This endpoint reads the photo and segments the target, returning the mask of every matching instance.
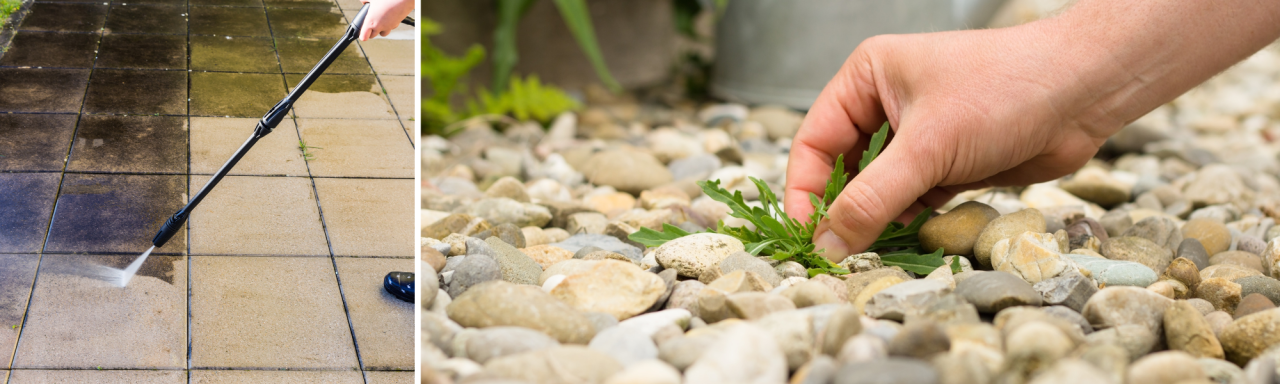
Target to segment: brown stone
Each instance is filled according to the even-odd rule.
[[[1253,293],[1242,298],[1234,313],[1234,318],[1238,319],[1254,313],[1264,311],[1269,309],[1276,308],[1276,305],[1270,301],[1267,297],[1259,293]]]
[[[1241,285],[1222,278],[1211,278],[1205,280],[1200,283],[1196,291],[1196,297],[1203,299],[1214,305],[1215,309],[1230,313],[1233,312],[1236,306],[1241,301]]]

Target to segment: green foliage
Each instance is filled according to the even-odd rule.
[[[518,60],[515,35],[518,23],[536,0],[498,0],[498,22],[494,34],[494,52],[492,60],[494,68],[492,88],[496,94],[502,94],[507,90],[512,71]],[[566,24],[590,62],[597,75],[607,88],[618,93],[622,88],[612,76],[605,63],[595,35],[594,29],[590,19],[585,0],[553,0]]]
[[[2,26],[9,23],[9,19],[12,14],[19,10],[22,4],[22,0],[0,0],[0,26]]]
[[[309,161],[314,159],[315,155],[308,150],[312,149],[323,149],[323,147],[308,146],[303,140],[299,140],[299,147],[305,160]]]
[[[536,75],[531,75],[524,79],[516,77],[511,80],[507,91],[495,96],[483,89],[478,92],[476,101],[468,102],[469,113],[473,116],[487,114],[510,115],[520,120],[536,120],[542,122],[548,122],[562,112],[579,108],[579,103],[557,88],[542,85]]]
[[[463,56],[450,56],[431,44],[430,37],[441,32],[441,26],[425,18],[420,27],[422,31],[421,47],[422,57],[421,73],[431,86],[431,93],[424,93],[422,101],[422,111],[424,118],[424,131],[428,134],[446,134],[443,129],[448,125],[463,118],[450,106],[450,100],[455,93],[462,92],[458,87],[459,80],[483,60],[485,53],[483,47],[478,44],[472,45]]]
[[[744,243],[747,252],[753,255],[767,255],[776,260],[793,260],[806,267],[811,277],[820,273],[835,274],[848,274],[848,270],[841,268],[820,255],[822,250],[816,250],[812,240],[817,224],[828,215],[827,211],[848,182],[848,174],[844,172],[843,154],[836,159],[832,173],[821,198],[813,194],[809,196],[814,209],[807,223],[802,223],[784,213],[776,196],[764,181],[754,178],[750,178],[759,191],[761,207],[747,205],[740,191],[730,192],[720,187],[718,180],[700,181],[699,185],[707,196],[730,207],[730,216],[746,220],[757,229],[752,230],[747,227],[726,227],[721,220],[714,232],[735,237]],[[919,254],[918,231],[933,211],[926,209],[909,224],[891,223],[876,240],[868,251],[882,253],[881,260],[885,265],[896,266],[920,274],[926,274],[943,265],[943,249],[930,254]],[[648,247],[656,247],[666,242],[690,234],[676,227],[665,224],[662,232],[646,228],[632,234],[629,238]],[[889,127],[887,123],[872,138],[870,145],[859,165],[859,170],[864,169],[882,149]],[[959,272],[959,264],[954,259],[951,267],[954,272]]]

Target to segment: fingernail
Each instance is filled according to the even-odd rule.
[[[822,256],[835,263],[840,262],[849,255],[848,246],[846,242],[832,231],[828,230],[815,237],[814,243],[817,249],[821,250]]]

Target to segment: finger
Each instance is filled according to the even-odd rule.
[[[360,35],[360,41],[367,41],[372,34],[373,33],[373,29],[371,25],[366,24],[362,29]]]
[[[386,36],[392,31],[389,30],[384,30],[379,33],[379,36],[385,37]]]
[[[849,183],[829,210],[827,219],[820,223],[815,232],[814,242],[818,249],[824,249],[823,256],[837,263],[855,250],[863,250],[870,246],[887,225],[914,204],[935,185],[937,179],[934,164],[928,157],[928,151],[919,147],[921,143],[917,140],[898,140],[885,149],[879,157]]]

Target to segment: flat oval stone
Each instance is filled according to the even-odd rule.
[[[1156,272],[1142,264],[1130,261],[1112,260],[1090,256],[1075,254],[1066,254],[1065,256],[1074,261],[1082,267],[1089,270],[1095,280],[1108,286],[1132,286],[1145,287],[1156,282],[1158,278]]]
[[[958,282],[954,292],[974,305],[979,312],[986,313],[995,313],[1007,307],[1022,305],[1041,306],[1043,297],[1030,284],[1015,275],[1005,272],[991,271],[977,274]]]

